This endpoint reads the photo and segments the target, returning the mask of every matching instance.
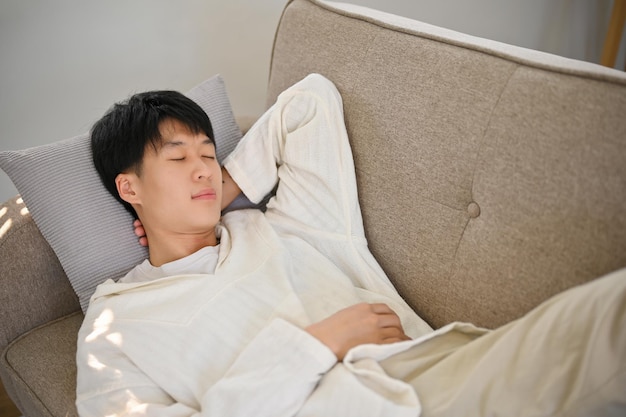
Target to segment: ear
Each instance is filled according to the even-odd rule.
[[[132,173],[121,173],[117,175],[115,180],[116,186],[118,193],[123,200],[131,204],[136,204],[140,202],[140,200],[137,191],[137,176]]]

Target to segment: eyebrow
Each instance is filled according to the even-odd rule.
[[[166,140],[162,142],[162,148],[173,148],[184,145],[183,141],[170,140]],[[202,142],[203,146],[207,144],[214,145],[214,142],[208,137]]]

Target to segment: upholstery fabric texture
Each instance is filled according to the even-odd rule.
[[[281,91],[314,71],[334,81],[343,97],[346,123],[355,159],[361,207],[371,250],[407,302],[435,328],[459,319],[492,328],[514,320],[556,293],[626,266],[626,75],[619,71],[461,34],[403,18],[362,8],[317,0],[292,0],[287,4],[277,30],[272,56],[267,101],[271,105]],[[8,347],[0,360],[0,374],[6,387],[26,416],[62,416],[75,414],[72,346],[76,338],[66,333],[82,319],[77,299],[56,256],[21,203],[12,199],[0,207],[0,312],[4,320],[0,332],[0,348],[39,325],[44,325]],[[42,192],[64,196],[60,189],[48,188],[48,170],[27,172]],[[32,214],[56,210],[48,203],[25,200]],[[123,238],[137,249],[128,218],[123,218]],[[52,325],[66,330],[48,331],[44,323],[65,317]],[[82,243],[73,249],[82,255],[92,253]],[[69,368],[62,372],[50,360]],[[75,177],[76,165],[65,171]],[[75,226],[71,218],[62,227]],[[106,210],[94,205],[87,210]]]
[[[315,0],[292,0],[285,9],[275,39],[268,95],[268,105],[284,89],[310,72],[317,72],[334,81],[343,96],[346,122],[354,153],[361,204],[370,247],[396,287],[414,309],[435,328],[456,320],[493,328],[513,320],[556,293],[626,266],[626,118],[626,74],[604,67],[459,34],[406,19],[353,6]]]
[[[2,230],[0,241],[0,315],[3,319],[0,334],[0,351],[4,349],[11,341],[33,328],[76,311],[79,307],[77,297],[72,289],[67,277],[54,253],[36,226],[21,197],[15,197],[0,205],[0,226]]]
[[[14,389],[6,388],[17,394],[17,403],[23,413],[29,416],[77,416],[74,400],[75,394],[76,368],[75,364],[76,348],[76,336],[84,315],[78,311],[69,315],[43,325],[25,334],[13,342],[1,360],[0,373],[3,377],[3,381],[10,381]]]

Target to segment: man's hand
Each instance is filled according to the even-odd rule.
[[[224,167],[222,167],[222,202],[221,209],[224,210],[228,205],[232,203],[237,196],[241,193],[241,190]]]
[[[133,223],[134,231],[135,235],[139,238],[139,244],[142,246],[146,247],[148,246],[148,242],[146,234],[142,224],[140,220],[136,219]]]
[[[330,348],[341,362],[346,354],[352,347],[363,344],[387,344],[411,339],[404,332],[399,318],[395,312],[385,304],[373,304],[361,303],[346,308],[315,324],[308,326],[305,330]]]

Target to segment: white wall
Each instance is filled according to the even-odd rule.
[[[234,110],[238,114],[256,115],[262,112],[274,31],[286,0],[107,0],[1,0],[0,5],[0,150],[17,149],[40,145],[83,133],[116,101],[138,91],[169,88],[184,91],[215,73],[221,73],[225,79]],[[482,37],[598,63],[612,4],[612,0],[430,0],[352,0],[351,2]],[[17,192],[6,175],[0,171],[0,202],[14,196]],[[623,69],[624,46],[618,60]]]

